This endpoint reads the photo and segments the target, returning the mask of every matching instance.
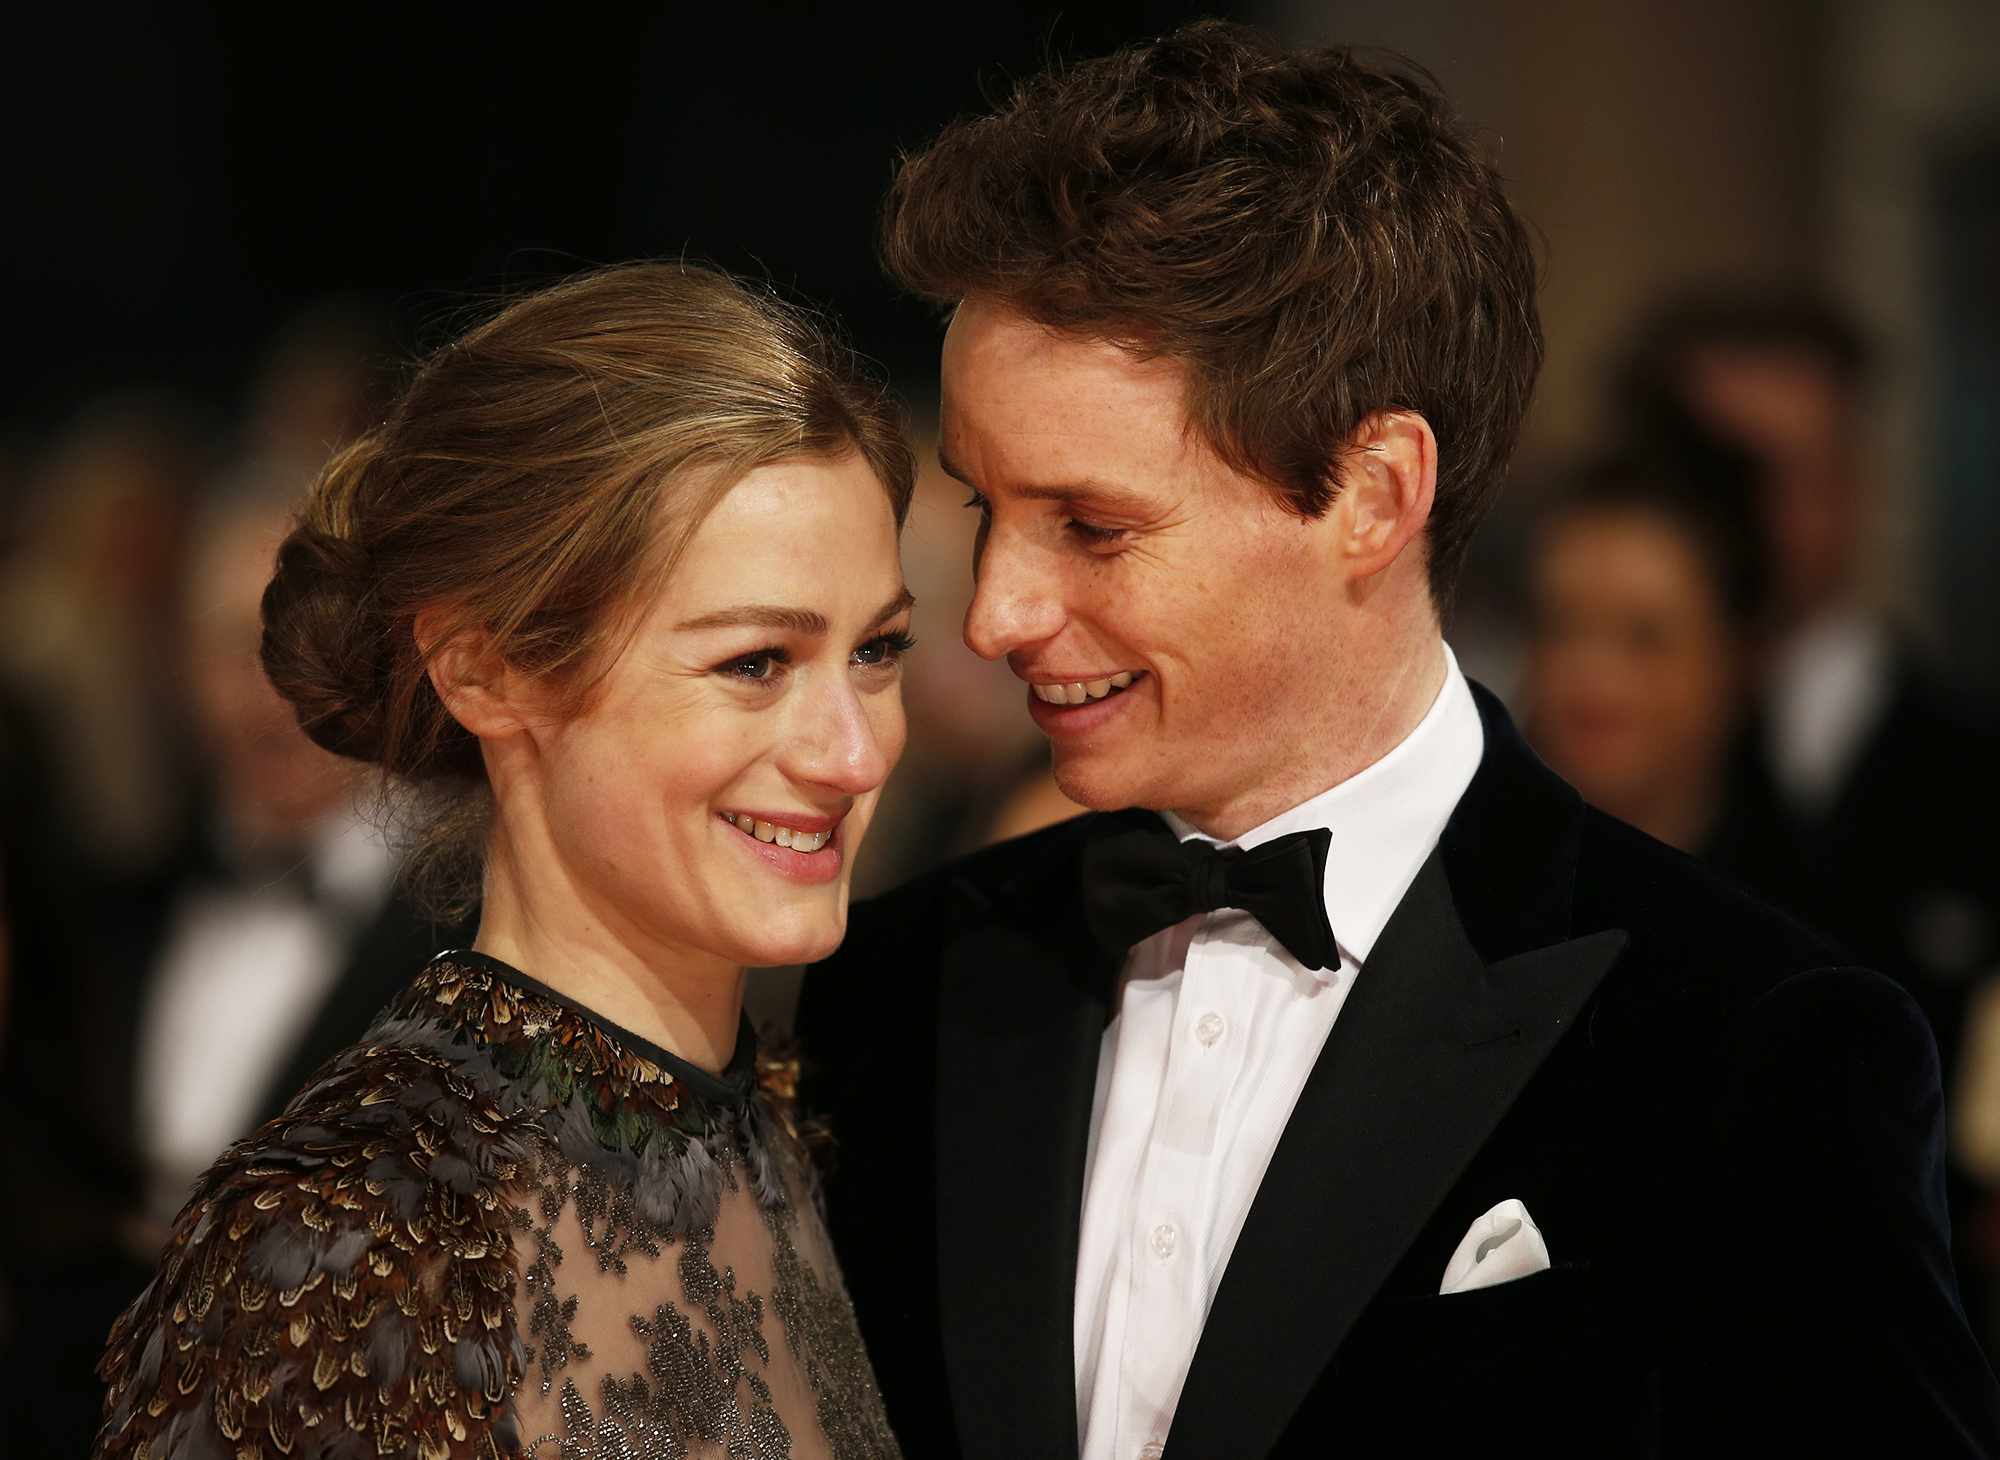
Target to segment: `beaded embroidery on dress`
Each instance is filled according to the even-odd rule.
[[[115,1324],[99,1372],[110,1386],[96,1454],[134,1457],[489,1456],[872,1460],[899,1454],[817,1211],[790,1111],[790,1070],[758,1056],[746,1028],[730,1070],[711,1076],[582,1011],[505,965],[472,953],[447,953],[434,960],[356,1045],[325,1065],[281,1116],[229,1150],[198,1182],[154,1279]]]

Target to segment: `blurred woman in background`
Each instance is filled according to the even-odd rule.
[[[1662,432],[1645,442],[1588,464],[1556,492],[1532,535],[1526,571],[1532,610],[1525,682],[1531,736],[1541,754],[1594,805],[1754,886],[1774,901],[1792,902],[1800,891],[1795,837],[1772,805],[1748,795],[1736,772],[1741,733],[1753,709],[1760,638],[1769,587],[1768,555],[1754,497],[1750,459],[1689,432]]]
[[[636,266],[588,275],[518,301],[432,358],[385,420],[324,469],[264,597],[263,664],[312,738],[371,765],[415,799],[413,874],[441,913],[480,900],[477,938],[425,965],[358,1044],[322,1066],[282,1115],[230,1149],[195,1185],[155,1278],[116,1325],[100,1371],[110,1387],[98,1454],[481,1454],[625,1452],[870,1457],[896,1453],[848,1302],[818,1220],[788,1104],[793,1070],[760,1054],[740,1011],[745,968],[821,959],[842,939],[853,858],[904,738],[899,662],[911,640],[897,540],[914,477],[909,449],[883,396],[811,320],[719,275],[683,266]]]

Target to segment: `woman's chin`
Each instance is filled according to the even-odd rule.
[[[795,926],[761,928],[745,939],[738,956],[745,967],[784,967],[814,963],[828,957],[837,949],[845,934],[845,907],[837,917],[821,917],[810,920],[801,919]]]

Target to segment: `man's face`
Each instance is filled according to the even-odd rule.
[[[202,753],[213,776],[231,837],[257,854],[289,850],[312,826],[347,802],[352,782],[351,765],[319,747],[301,731],[295,715],[264,674],[259,657],[261,597],[289,516],[281,508],[247,509],[220,521],[198,547],[190,569],[182,681]]]
[[[984,658],[1002,658],[1028,686],[1028,712],[1052,742],[1056,778],[1069,797],[1099,810],[1136,806],[1177,811],[1204,829],[1234,836],[1248,808],[1268,806],[1272,788],[1320,763],[1345,660],[1340,641],[1351,619],[1326,551],[1329,519],[1308,523],[1283,509],[1267,487],[1227,467],[1186,425],[1182,370],[1170,360],[1139,361],[1105,342],[1058,334],[976,299],[957,310],[943,353],[941,458],[986,514],[975,551],[976,591],[965,622],[965,641]]]
[[[1864,506],[1855,460],[1853,402],[1832,368],[1809,354],[1792,349],[1715,346],[1695,350],[1684,363],[1684,387],[1699,420],[1758,456],[1768,472],[1762,506],[1773,550],[1780,610],[1791,619],[1804,619],[1851,589],[1861,548]]]

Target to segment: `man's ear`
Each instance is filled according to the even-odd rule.
[[[445,610],[428,608],[419,612],[412,626],[431,684],[448,712],[466,731],[482,739],[495,739],[525,729],[535,716],[530,683],[506,663],[482,629],[450,624]]]
[[[1427,420],[1418,412],[1397,410],[1372,414],[1359,425],[1340,464],[1342,487],[1334,509],[1341,515],[1337,546],[1353,578],[1372,577],[1390,567],[1423,532],[1434,504],[1437,464],[1436,440]]]

